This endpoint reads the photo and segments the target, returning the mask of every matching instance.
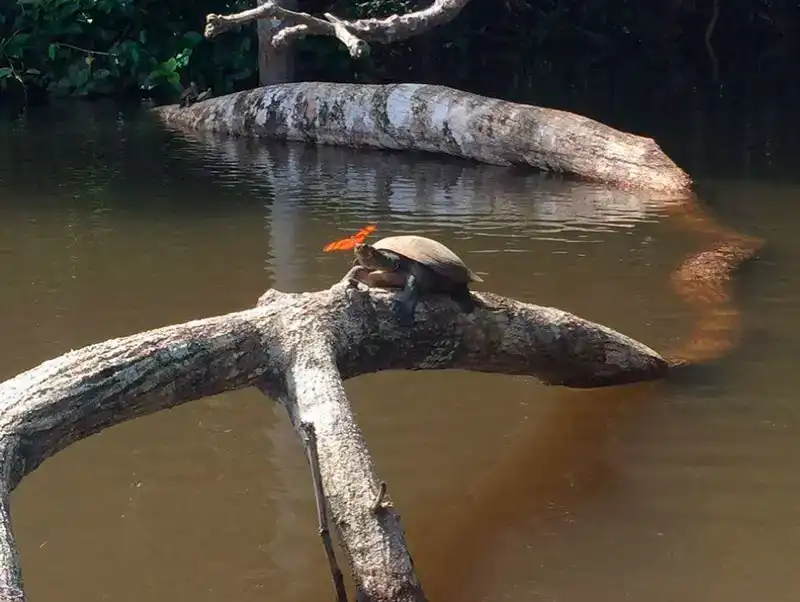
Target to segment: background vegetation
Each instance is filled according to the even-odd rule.
[[[696,82],[730,81],[767,70],[797,70],[800,2],[786,0],[487,0],[474,0],[454,22],[408,42],[376,47],[366,60],[354,62],[334,39],[311,37],[298,43],[298,78],[349,81],[435,81],[464,87],[464,80],[491,80],[494,87],[524,85],[553,73],[581,76],[605,64],[636,60],[655,72]],[[174,98],[181,85],[192,79],[219,94],[257,85],[256,28],[246,27],[208,41],[201,34],[207,12],[233,12],[253,5],[247,0],[0,0],[0,91],[22,93],[28,103],[52,97],[104,96]],[[384,16],[430,4],[428,0],[300,0],[300,9],[317,14],[327,10],[345,17]]]

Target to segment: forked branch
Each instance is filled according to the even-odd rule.
[[[329,289],[306,294],[265,293],[253,309],[161,328],[92,345],[49,361],[0,384],[0,591],[6,599],[24,599],[9,515],[9,492],[45,459],[75,441],[114,424],[209,395],[254,385],[284,405],[300,437],[313,433],[312,468],[318,475],[331,517],[351,565],[358,600],[377,602],[420,602],[426,599],[415,573],[398,514],[385,498],[386,486],[376,476],[372,461],[344,391],[343,380],[363,373],[391,369],[462,369],[535,376],[548,383],[580,387],[611,385],[659,378],[668,365],[655,351],[615,331],[560,310],[532,305],[488,293],[479,294],[483,307],[466,316],[450,298],[428,298],[417,306],[416,324],[411,328],[396,323],[392,309],[394,293],[363,287],[346,278]]]
[[[369,51],[367,42],[390,43],[416,36],[453,20],[471,0],[436,0],[427,8],[402,15],[392,15],[388,17],[353,20],[343,20],[327,12],[323,19],[304,13],[284,9],[271,0],[254,8],[228,15],[208,14],[206,18],[205,38],[212,38],[232,28],[255,20],[266,19],[279,19],[287,24],[272,37],[271,44],[280,49],[309,34],[334,36],[342,42],[352,57],[359,58]]]

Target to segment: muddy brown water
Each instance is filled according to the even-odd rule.
[[[249,307],[269,286],[293,292],[328,287],[348,268],[348,255],[320,253],[322,244],[376,221],[382,234],[421,232],[446,242],[485,278],[484,288],[540,304],[559,306],[623,331],[662,351],[682,346],[696,316],[669,285],[672,271],[704,242],[665,206],[637,195],[511,170],[428,156],[181,137],[163,130],[134,113],[97,106],[37,111],[0,128],[0,378],[6,378],[73,348],[162,325]],[[602,602],[796,601],[800,584],[800,406],[794,370],[800,343],[800,248],[796,243],[800,182],[768,175],[730,176],[741,170],[733,164],[727,176],[701,179],[703,198],[720,224],[767,240],[761,258],[745,267],[733,286],[742,321],[742,344],[734,352],[686,379],[590,392],[543,387],[531,379],[460,372],[384,373],[351,380],[346,386],[379,470],[403,518],[415,564],[432,600]],[[114,427],[65,449],[28,476],[12,496],[13,518],[30,601],[247,601],[296,602],[332,599],[332,590],[315,524],[312,489],[301,447],[282,412],[254,390],[212,397]]]

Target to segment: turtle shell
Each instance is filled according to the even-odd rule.
[[[457,283],[482,282],[481,278],[469,269],[460,257],[443,244],[429,238],[413,235],[404,235],[383,238],[372,245],[375,249],[391,251],[411,260],[418,262],[439,274]]]

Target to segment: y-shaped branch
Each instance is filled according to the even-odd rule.
[[[10,491],[44,460],[71,443],[111,425],[206,396],[255,385],[285,405],[295,429],[303,435],[302,424],[313,425],[323,490],[336,531],[350,562],[360,602],[422,602],[426,599],[415,573],[398,514],[387,500],[344,391],[342,380],[361,373],[389,369],[437,369],[456,368],[537,376],[547,382],[581,387],[600,386],[653,379],[663,375],[669,365],[655,351],[614,331],[557,309],[540,307],[481,292],[482,307],[466,316],[449,297],[427,297],[418,304],[413,327],[404,327],[393,318],[394,293],[356,286],[346,280],[326,290],[296,295],[268,291],[253,309],[161,328],[99,343],[52,359],[0,384],[0,594],[3,600],[24,600],[8,504]]]
[[[380,19],[361,19],[352,21],[342,20],[327,12],[322,20],[307,13],[291,11],[280,7],[272,0],[255,8],[229,15],[208,14],[206,18],[205,37],[211,38],[237,26],[259,19],[276,18],[292,24],[287,25],[273,36],[272,43],[275,47],[284,47],[309,34],[334,36],[346,46],[352,57],[359,58],[368,52],[367,40],[378,43],[391,43],[419,35],[454,19],[471,0],[436,0],[428,8],[403,15],[393,15]]]

